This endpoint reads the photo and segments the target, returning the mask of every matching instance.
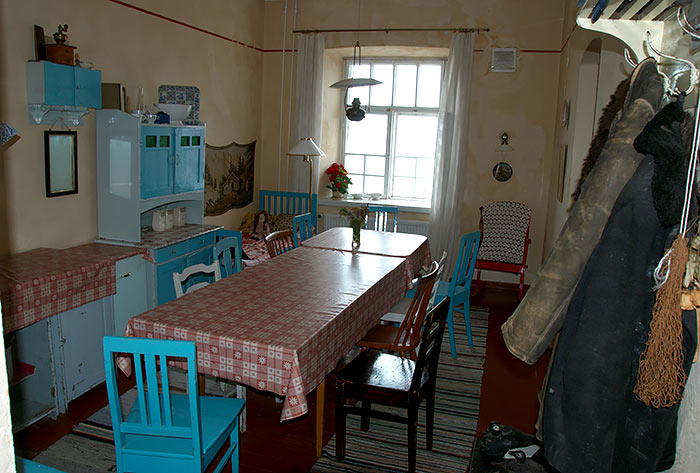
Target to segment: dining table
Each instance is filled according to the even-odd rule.
[[[428,240],[423,236],[362,231],[361,252],[345,245],[344,232],[332,229],[308,239],[299,247],[131,318],[124,331],[127,336],[195,341],[198,373],[222,378],[283,397],[281,422],[305,415],[309,411],[307,396],[316,388],[316,450],[320,457],[322,446],[325,377],[334,370],[338,362],[410,288],[413,275],[423,265],[431,263]],[[126,375],[130,373],[130,363],[124,359],[119,364]]]

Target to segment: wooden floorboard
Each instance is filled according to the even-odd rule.
[[[482,432],[491,420],[498,420],[505,424],[515,426],[527,432],[533,432],[537,411],[537,392],[546,368],[546,361],[530,366],[518,360],[508,352],[499,334],[501,325],[517,306],[517,285],[490,284],[472,298],[472,306],[489,308],[489,335],[487,339],[487,354],[482,382],[481,409],[478,424],[478,432]],[[247,473],[296,473],[308,471],[315,462],[315,421],[316,397],[314,392],[309,397],[309,414],[290,422],[280,423],[282,404],[276,403],[273,396],[248,389],[247,406],[248,411],[247,431],[241,435],[240,471]],[[77,425],[107,404],[106,389],[101,385],[72,402],[67,413],[54,420],[46,418],[16,434],[14,438],[16,451],[21,457],[32,458],[72,430]],[[331,375],[326,382],[325,422],[324,441],[328,441],[334,432],[335,424],[334,402],[335,398],[334,380]],[[120,379],[120,389],[128,389],[130,385],[127,379]]]

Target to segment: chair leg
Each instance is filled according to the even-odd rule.
[[[240,432],[246,432],[247,426],[247,401],[246,401],[247,391],[245,386],[237,383],[236,388],[237,394],[237,398],[242,399],[246,402],[241,413],[239,419]]]
[[[418,403],[416,399],[409,402],[408,419],[408,473],[414,473],[416,470],[416,461],[417,439],[418,408]]]
[[[345,402],[344,389],[344,385],[341,383],[337,383],[336,386],[337,391],[336,396],[336,459],[341,462],[345,457],[345,442],[346,420],[346,414],[344,406]]]
[[[453,325],[454,302],[450,300],[450,305],[449,312],[447,318],[448,331],[450,344],[451,354],[453,358],[457,358],[456,345]]]
[[[231,473],[239,473],[239,456],[240,452],[239,433],[239,428],[234,428],[230,436],[230,442],[232,447],[235,446],[233,449],[230,460],[231,462]]]
[[[434,425],[434,416],[435,394],[435,383],[432,383],[432,386],[427,389],[429,389],[427,398],[426,399],[426,447],[428,451],[432,450],[433,439]]]
[[[370,420],[371,402],[368,400],[362,400],[361,430],[364,431],[368,431],[370,426]]]
[[[472,336],[472,331],[470,319],[470,306],[468,297],[463,306],[463,310],[464,318],[469,346],[472,348],[474,347]]]

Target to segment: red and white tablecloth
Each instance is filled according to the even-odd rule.
[[[304,415],[308,410],[307,395],[332,371],[341,358],[407,290],[411,280],[406,277],[406,259],[359,253],[301,247],[250,268],[130,319],[125,335],[151,338],[193,340],[197,344],[199,372],[228,379],[285,397],[281,421]],[[120,366],[128,375],[131,369],[128,361],[120,359]]]
[[[92,243],[62,250],[58,249],[41,248],[5,257],[0,260],[0,295],[2,302],[3,330],[5,334],[23,328],[43,319],[116,293],[115,264],[117,260],[138,254],[145,254],[147,250],[132,247]]]
[[[400,233],[384,232],[362,229],[360,237],[360,245],[357,252],[362,253],[398,257],[407,259],[406,271],[409,278],[413,278],[422,266],[429,266],[431,262],[430,249],[428,239],[422,235]],[[345,251],[352,251],[352,227],[334,227],[302,242],[302,246],[312,248],[335,249]]]

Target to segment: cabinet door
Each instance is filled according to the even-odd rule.
[[[43,62],[44,72],[45,103],[49,105],[64,105],[73,106],[75,103],[75,78],[74,67],[45,61]]]
[[[105,332],[103,307],[104,301],[101,299],[59,314],[59,333],[63,354],[63,379],[67,402],[79,396],[104,380],[104,364],[102,352],[102,338]]]
[[[166,127],[141,127],[141,199],[173,194],[173,175],[172,128]]]
[[[204,161],[205,157],[204,148],[204,129],[199,128],[176,128],[175,137],[175,193],[188,192],[200,190],[204,189]]]
[[[173,280],[172,276],[173,272],[181,272],[187,265],[187,257],[182,257],[159,265],[157,267],[157,303],[160,305],[176,298]]]
[[[74,67],[75,79],[75,106],[95,108],[97,109],[101,108],[101,72],[97,70],[91,70],[78,67]]]
[[[115,335],[120,336],[124,334],[125,328],[129,319],[134,316],[144,312],[148,309],[147,296],[148,291],[146,273],[146,260],[139,255],[116,261],[116,293],[114,296],[114,313]]]

